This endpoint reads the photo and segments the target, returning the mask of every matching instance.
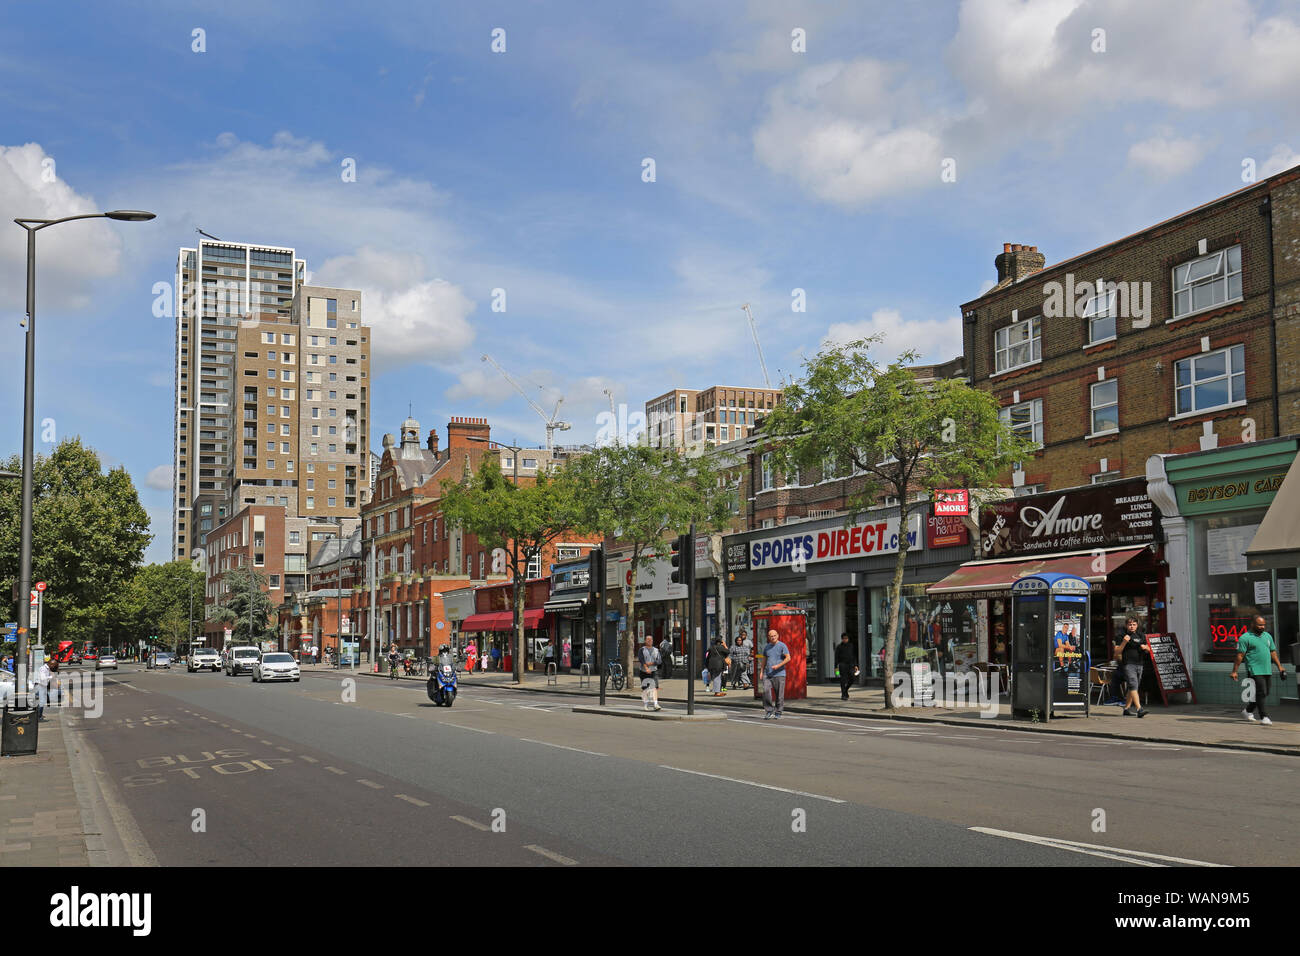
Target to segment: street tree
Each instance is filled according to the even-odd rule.
[[[123,466],[105,470],[97,453],[75,437],[63,440],[49,456],[37,455],[33,463],[33,523],[32,556],[33,582],[46,581],[42,611],[45,641],[56,639],[86,641],[109,633],[115,622],[124,590],[128,588],[150,540],[149,519],[139,500],[131,478]],[[20,574],[21,482],[14,480],[0,481],[0,589],[7,603]],[[0,470],[21,471],[21,457],[14,456],[0,463]]]
[[[734,483],[722,475],[715,452],[688,457],[673,449],[655,448],[643,442],[609,444],[573,460],[566,469],[575,484],[584,513],[582,525],[630,547],[630,582],[626,588],[626,620],[634,628],[637,584],[642,571],[671,549],[673,537],[687,532],[694,523],[698,533],[721,529],[732,519],[735,496]],[[625,636],[621,637],[619,653],[626,674],[632,673],[633,642]]]
[[[138,569],[129,587],[125,590],[118,622],[122,639],[132,640],[155,635],[174,648],[180,647],[190,634],[191,607],[197,630],[201,629],[204,611],[205,576],[203,572],[194,570],[190,561],[182,559],[162,564],[147,564]],[[113,634],[115,640],[120,638],[115,627]]]
[[[476,536],[485,547],[505,551],[512,582],[512,600],[516,623],[514,658],[516,674],[521,674],[527,656],[524,620],[525,587],[528,566],[555,540],[580,529],[580,513],[573,483],[563,471],[553,475],[540,474],[518,485],[504,475],[495,456],[484,458],[477,472],[464,476],[460,482],[446,480],[442,485],[442,510],[449,525]]]
[[[233,644],[255,645],[276,632],[270,620],[274,605],[267,591],[267,578],[255,569],[244,566],[227,571],[223,578],[228,589],[221,602],[208,612],[207,617],[209,621],[222,623],[231,628]]]
[[[1031,459],[1038,446],[1002,421],[994,397],[957,379],[921,379],[911,367],[918,355],[909,351],[885,365],[869,356],[869,347],[881,341],[875,336],[841,345],[828,343],[804,365],[805,375],[785,388],[782,402],[766,417],[761,431],[771,441],[772,465],[781,476],[858,477],[849,483],[848,524],[886,494],[897,500],[898,548],[889,590],[885,642],[885,707],[894,708],[894,666],[910,515],[923,512],[927,501],[939,489],[976,489],[988,487],[1016,463]]]

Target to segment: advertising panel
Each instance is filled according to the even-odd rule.
[[[749,561],[751,569],[758,570],[789,566],[896,553],[899,549],[899,518],[895,516],[891,518],[867,519],[846,528],[842,526],[808,531],[797,531],[749,541]],[[918,512],[909,516],[908,550],[915,550],[922,546],[920,531],[922,515]]]
[[[981,509],[980,526],[984,554],[991,558],[1017,554],[1052,553],[1087,550],[1093,548],[1148,544],[1156,538],[1156,516],[1153,504],[1147,496],[1145,479],[1134,479],[1102,486],[1007,499],[987,504]]]

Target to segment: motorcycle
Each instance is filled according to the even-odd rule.
[[[430,699],[435,705],[451,707],[456,697],[458,680],[454,666],[448,662],[441,660],[427,683],[427,693]]]

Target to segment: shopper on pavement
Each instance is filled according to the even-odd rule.
[[[641,685],[643,704],[646,710],[662,711],[657,699],[659,680],[658,674],[661,661],[660,651],[654,646],[652,634],[647,634],[638,654],[638,668]]]
[[[1237,658],[1230,678],[1234,681],[1238,681],[1238,671],[1242,662],[1246,662],[1248,678],[1253,682],[1253,698],[1241,712],[1248,721],[1258,720],[1267,726],[1272,723],[1265,711],[1265,702],[1271,688],[1271,665],[1277,665],[1280,679],[1285,679],[1286,673],[1278,657],[1275,640],[1266,630],[1266,620],[1258,615],[1254,618],[1252,630],[1244,633],[1239,637]]]
[[[44,721],[43,712],[48,697],[52,676],[49,664],[50,658],[46,655],[36,672],[35,679],[36,715],[38,721]]]
[[[708,651],[706,664],[710,677],[710,689],[715,697],[726,696],[726,691],[721,689],[726,670],[729,665],[729,660],[726,647],[720,638],[715,638]]]
[[[1126,619],[1125,632],[1114,642],[1115,657],[1119,662],[1119,679],[1127,683],[1128,691],[1123,714],[1127,716],[1145,717],[1146,711],[1141,707],[1139,693],[1143,675],[1144,667],[1149,650],[1147,646],[1145,633],[1141,630],[1138,618],[1130,616]]]
[[[466,671],[472,674],[475,669],[478,652],[475,642],[472,639],[466,647]]]
[[[555,663],[555,648],[553,639],[548,638],[547,642],[544,648],[544,673],[550,674],[550,665]]]
[[[660,674],[663,679],[671,679],[674,665],[673,656],[673,641],[671,637],[665,637],[659,646],[659,650],[661,661],[661,669]]]
[[[854,682],[859,673],[857,661],[857,648],[850,640],[848,632],[843,632],[841,636],[841,642],[836,648],[835,662],[840,681],[841,700],[849,700],[849,688]]]
[[[742,675],[749,669],[752,659],[752,650],[747,641],[746,631],[742,628],[732,649],[732,663],[729,681],[733,688],[740,687],[742,679]]]
[[[791,659],[788,648],[779,638],[779,634],[774,628],[767,632],[767,641],[762,650],[765,660],[764,672],[765,686],[764,691],[765,719],[773,718],[778,719],[782,717],[784,703],[786,674],[786,667]]]

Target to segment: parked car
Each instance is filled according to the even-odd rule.
[[[252,675],[252,681],[257,682],[277,680],[290,680],[296,682],[300,680],[300,672],[299,665],[290,654],[283,652],[263,652],[253,666]]]
[[[236,676],[246,672],[251,674],[262,652],[256,646],[236,646],[226,650],[224,669],[227,676]]]
[[[216,672],[221,670],[221,658],[215,649],[208,647],[194,647],[191,651],[187,664],[188,673],[208,669]]]
[[[116,656],[110,652],[104,652],[97,657],[95,670],[105,669],[117,669],[117,663]]]

